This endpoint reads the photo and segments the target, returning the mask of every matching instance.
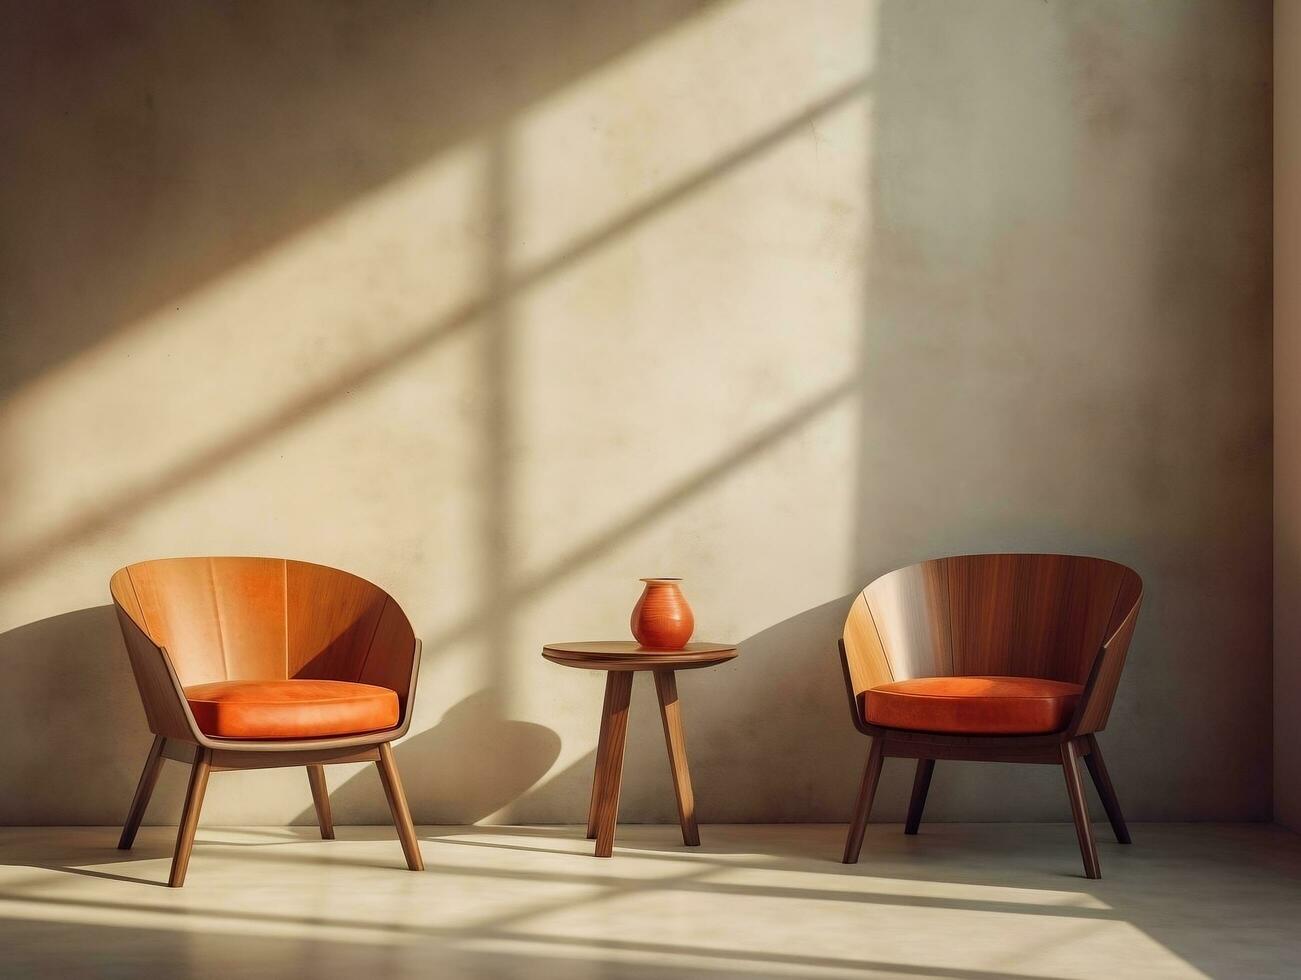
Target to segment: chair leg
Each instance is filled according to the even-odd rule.
[[[376,763],[406,860],[409,869],[413,871],[423,871],[424,867],[410,812],[397,768],[394,760],[390,743],[385,742],[378,746],[379,758]]]
[[[1084,758],[1118,843],[1129,845],[1132,841],[1112,783],[1095,736],[1091,733],[1087,738],[1088,755]]]
[[[904,833],[908,835],[913,835],[917,834],[925,805],[935,763],[935,759],[919,759],[917,765]]]
[[[178,830],[176,845],[169,878],[169,887],[180,887],[184,884],[211,767],[211,750],[199,747],[196,752],[191,772],[182,818]]]
[[[306,767],[313,798],[315,810],[322,839],[331,840],[335,838],[328,788],[323,765],[315,764]]]
[[[842,862],[848,864],[858,863],[866,827],[883,764],[884,754],[884,741],[880,738],[873,738],[859,792],[856,800],[846,841]]]
[[[1096,880],[1101,877],[1098,857],[1090,821],[1079,764],[1080,752],[1078,740],[1072,740],[1061,745],[1061,758],[1066,780],[1067,790],[1085,870],[1085,877]]]
[[[118,849],[129,850],[132,846],[138,830],[141,824],[161,770],[164,759],[162,754],[166,741],[165,737],[156,735],[150,749],[135,792],[122,832],[118,845]]]

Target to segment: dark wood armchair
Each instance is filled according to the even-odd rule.
[[[1081,760],[1087,765],[1118,841],[1128,845],[1130,837],[1095,735],[1106,725],[1143,596],[1141,578],[1128,567],[1102,559],[1056,555],[994,554],[937,559],[890,572],[868,585],[852,604],[839,645],[854,725],[873,739],[845,847],[844,863],[857,863],[883,760],[889,756],[918,760],[905,833],[917,833],[936,760],[1044,763],[1062,766],[1087,878],[1101,877],[1080,770]]]
[[[110,588],[149,726],[155,735],[118,847],[131,848],[165,757],[191,764],[191,774],[169,879],[171,887],[183,885],[210,771],[306,766],[322,837],[334,837],[323,765],[373,760],[377,766],[410,870],[424,867],[390,743],[408,731],[415,692],[420,644],[399,605],[378,587],[349,573],[310,563],[268,558],[197,557],[149,561],[125,567],[111,577]]]

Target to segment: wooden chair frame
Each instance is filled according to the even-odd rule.
[[[975,555],[933,560],[889,573],[870,584],[853,602],[839,645],[853,723],[872,741],[845,844],[843,863],[857,863],[883,763],[887,757],[918,761],[904,833],[917,834],[936,760],[1049,764],[1062,766],[1086,877],[1102,877],[1080,769],[1083,761],[1092,777],[1117,840],[1126,845],[1132,841],[1095,735],[1106,725],[1142,601],[1142,580],[1130,568],[1100,559],[1050,555]],[[1083,691],[1067,728],[1053,734],[972,736],[908,731],[872,725],[864,715],[864,693],[874,686],[913,678],[958,674],[1041,676],[1083,684]],[[971,627],[973,643],[959,640],[961,624]],[[1019,657],[1014,645],[1019,639],[1027,645]]]
[[[390,597],[371,584],[333,569],[301,563],[285,563],[350,578],[376,591],[410,640],[410,664],[399,665],[410,675],[406,688],[399,693],[400,714],[397,727],[379,731],[329,738],[253,740],[213,738],[202,733],[185,696],[183,684],[172,655],[147,632],[130,572],[153,563],[144,563],[119,570],[111,580],[110,589],[150,729],[155,736],[138,783],[117,847],[131,849],[165,759],[188,763],[191,772],[168,881],[171,887],[183,886],[210,773],[214,772],[306,766],[322,839],[335,838],[324,766],[344,763],[375,762],[409,869],[417,872],[424,868],[408,804],[390,744],[404,735],[410,726],[422,643],[410,633],[410,625]],[[163,562],[264,561],[268,559],[167,559]]]

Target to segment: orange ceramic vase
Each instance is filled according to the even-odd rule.
[[[678,578],[643,578],[645,587],[631,614],[631,631],[638,643],[645,648],[661,650],[680,650],[688,643],[694,630],[694,615],[681,591]]]

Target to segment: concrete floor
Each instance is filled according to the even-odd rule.
[[[406,872],[391,829],[340,827],[338,841],[321,841],[307,828],[201,829],[184,890],[164,888],[173,829],[145,827],[132,854],[115,851],[116,828],[0,829],[0,973],[5,976],[304,977],[504,977],[508,978],[821,977],[1295,977],[1301,974],[1301,837],[1266,825],[1136,825],[1132,847],[1121,848],[1098,826],[1104,880],[1085,880],[1069,825],[924,825],[921,836],[906,838],[898,825],[871,825],[860,866],[838,864],[843,827],[830,825],[706,826],[701,849],[681,848],[675,827],[622,826],[613,859],[596,860],[578,828],[422,828],[426,873]]]

